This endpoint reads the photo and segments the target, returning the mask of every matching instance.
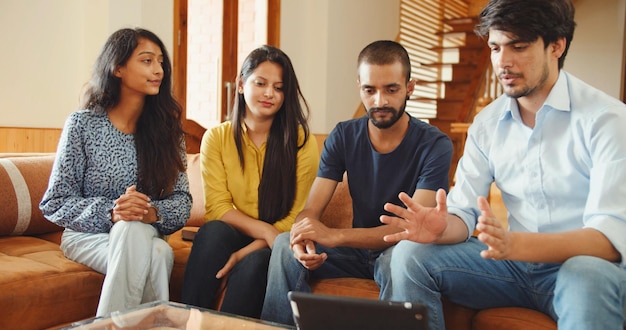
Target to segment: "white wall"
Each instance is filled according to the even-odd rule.
[[[0,44],[2,48],[0,55],[0,126],[61,128],[68,114],[77,109],[82,88],[90,77],[91,67],[104,43],[110,34],[119,28],[140,26],[153,31],[163,40],[171,55],[173,16],[173,0],[0,0]]]
[[[362,48],[374,40],[383,39],[396,39],[399,29],[399,0],[289,0],[281,2],[281,33],[280,46],[292,60],[303,93],[311,109],[311,128],[314,133],[328,133],[337,122],[351,118],[360,103],[359,94],[356,82],[357,77],[356,64],[358,54]]]
[[[622,88],[624,51],[625,47],[624,42],[626,6],[626,0],[575,0],[576,9],[575,20],[577,25],[571,45],[564,64],[564,69],[594,86],[619,99]]]
[[[151,30],[161,37],[172,57],[173,0],[0,0],[0,73],[0,126],[61,128],[67,115],[76,109],[82,87],[89,78],[91,66],[109,34],[122,27],[142,26]],[[399,0],[282,0],[281,5],[281,46],[293,61],[303,92],[311,107],[311,126],[314,133],[328,133],[338,121],[350,118],[360,102],[356,85],[356,56],[367,43],[377,39],[394,39],[398,31]],[[564,68],[615,97],[620,97],[626,8],[625,0],[576,0],[578,27]]]

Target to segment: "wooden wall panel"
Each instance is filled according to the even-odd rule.
[[[40,153],[55,152],[57,147],[58,142],[61,133],[61,129],[49,128],[29,128],[7,127],[0,127],[0,152],[9,153],[16,153],[29,152]]]

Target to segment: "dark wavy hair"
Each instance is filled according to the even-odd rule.
[[[549,44],[562,38],[566,38],[566,47],[558,62],[559,70],[563,67],[564,61],[571,43],[576,25],[574,21],[575,8],[570,0],[491,0],[483,9],[479,17],[479,22],[475,28],[475,33],[484,38],[488,37],[490,29],[504,31],[512,34],[524,42],[532,42],[541,37],[544,42],[544,47],[547,48]]]
[[[284,99],[282,106],[275,115],[266,144],[266,152],[261,181],[258,188],[259,219],[269,223],[273,223],[287,216],[293,205],[296,191],[296,180],[297,152],[307,141],[311,137],[308,123],[309,107],[302,93],[292,64],[288,56],[281,50],[272,46],[264,45],[252,51],[245,59],[237,79],[237,84],[245,82],[248,78],[260,64],[269,61],[282,67],[283,75],[282,79]],[[232,124],[235,141],[242,170],[245,166],[243,150],[244,119],[246,115],[246,106],[244,95],[235,92],[233,108],[230,118]],[[305,133],[303,143],[298,145],[298,134],[301,126]]]
[[[390,40],[379,40],[371,43],[364,48],[359,54],[357,64],[357,69],[363,63],[378,65],[383,65],[392,64],[396,62],[400,62],[404,71],[406,82],[409,82],[411,75],[411,68],[410,59],[407,51],[400,43]]]
[[[171,193],[179,172],[185,170],[185,165],[181,156],[184,154],[184,134],[180,119],[182,112],[182,108],[172,95],[172,69],[169,57],[162,41],[153,33],[147,30],[139,28],[132,29],[126,28],[114,32],[108,39],[102,49],[94,65],[92,76],[84,93],[82,107],[100,113],[105,113],[120,102],[121,92],[121,79],[114,75],[115,70],[120,66],[125,65],[141,39],[152,41],[160,48],[163,54],[163,76],[158,95],[146,95],[142,112],[137,124],[134,138],[137,151],[138,173],[137,189],[154,199],[159,199]]]

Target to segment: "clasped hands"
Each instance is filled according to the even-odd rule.
[[[147,216],[149,214],[151,206],[150,202],[150,198],[146,195],[136,190],[136,186],[132,185],[126,189],[125,193],[113,202],[115,205],[111,213],[111,221],[115,223],[121,220],[130,221],[140,221],[146,223],[152,223]],[[155,221],[156,219],[156,213],[155,215]]]
[[[449,225],[452,220],[462,222],[459,217],[449,215],[447,211],[446,192],[442,189],[438,189],[436,196],[436,207],[424,207],[414,200],[407,194],[403,192],[398,196],[406,208],[390,203],[385,204],[384,209],[397,216],[382,215],[379,220],[383,223],[396,226],[402,229],[401,232],[384,236],[386,242],[394,243],[404,239],[424,244],[435,243],[455,243],[465,241],[466,231],[462,236],[454,232],[454,226]],[[477,238],[488,246],[487,250],[481,251],[481,256],[488,259],[501,260],[507,259],[513,248],[513,237],[501,224],[495,217],[487,200],[483,197],[478,197],[477,204],[481,214],[478,218],[476,228],[480,233]]]
[[[294,224],[291,229],[290,234],[290,246],[296,259],[306,268],[310,270],[314,270],[318,268],[326,261],[328,257],[326,253],[317,253],[315,244],[318,243],[328,247],[334,247],[334,233],[335,229],[330,228],[326,226],[318,220],[306,217]]]

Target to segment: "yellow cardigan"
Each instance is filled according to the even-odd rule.
[[[245,169],[242,173],[233,134],[231,121],[226,121],[220,125],[206,131],[201,141],[201,167],[206,210],[205,217],[206,221],[221,219],[225,213],[235,208],[254,219],[258,219],[258,189],[261,179],[266,149],[265,142],[259,150],[245,133],[243,136]],[[319,153],[316,140],[311,134],[308,141],[297,153],[296,186],[295,200],[292,209],[286,217],[273,224],[281,232],[289,231],[294,222],[297,215],[304,207],[311,186],[316,176],[319,159]],[[304,140],[304,131],[300,128],[299,143]]]

